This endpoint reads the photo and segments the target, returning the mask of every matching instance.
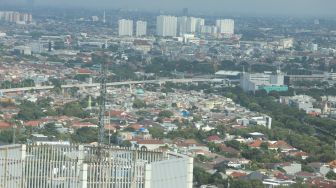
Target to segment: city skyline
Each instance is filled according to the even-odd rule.
[[[100,0],[96,1],[90,0],[72,0],[70,1],[60,0],[56,2],[51,0],[35,0],[35,6],[67,7],[65,8],[90,8],[94,9],[101,8],[109,8],[116,9],[120,8],[125,9],[132,9],[156,11],[162,10],[167,11],[180,11],[184,8],[189,8],[190,12],[199,12],[213,14],[231,14],[264,15],[279,15],[302,16],[336,16],[336,14],[333,9],[336,4],[336,2],[331,0],[320,0],[298,0],[294,1],[286,0],[281,1],[279,0],[272,1],[262,0],[244,1],[246,0],[212,0],[208,1],[198,0],[190,1],[192,0],[186,0],[181,2],[176,0],[168,1],[141,0],[134,2],[130,0],[122,1],[122,2],[115,0],[110,1],[106,0]],[[2,0],[3,3],[18,4],[25,6],[30,2],[26,0]]]

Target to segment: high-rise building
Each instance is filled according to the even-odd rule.
[[[92,21],[95,22],[99,21],[99,17],[97,16],[92,16]]]
[[[184,36],[182,35],[187,34],[187,24],[188,18],[185,16],[181,17],[178,17],[178,32],[179,36]]]
[[[136,22],[136,36],[146,36],[147,34],[147,22],[143,21],[140,21],[140,20]]]
[[[182,13],[183,16],[188,16],[189,14],[189,9],[187,8],[183,8]]]
[[[9,11],[0,11],[0,21],[3,20],[7,22],[9,22],[21,24],[25,24],[32,23],[33,19],[32,16],[33,15],[28,13],[24,13]]]
[[[106,23],[106,11],[104,9],[103,18],[103,23]]]
[[[187,22],[187,33],[195,33],[196,29],[197,18],[192,17],[188,17]]]
[[[218,27],[214,26],[203,25],[202,27],[201,25],[200,33],[208,35],[215,35],[219,32],[217,32],[217,28]]]
[[[157,27],[156,25],[157,34],[158,36],[169,37],[176,37],[177,35],[177,17],[171,16],[170,16],[161,15],[157,17]]]
[[[133,34],[133,20],[129,20],[123,19],[121,20],[119,20],[119,36],[132,36]]]
[[[196,23],[196,33],[200,33],[201,31],[202,26],[206,25],[205,24],[205,20],[202,18],[197,18]]]
[[[181,37],[182,36],[185,34],[187,34],[200,33],[201,29],[201,26],[203,26],[205,22],[204,19],[200,18],[191,17],[187,17],[183,16],[184,17],[178,17],[178,33]]]
[[[222,20],[218,20],[216,21],[216,25],[218,29],[218,33],[221,34],[233,35],[234,33],[234,20],[230,19],[224,19]]]

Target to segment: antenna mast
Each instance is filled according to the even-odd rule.
[[[106,95],[107,91],[106,87],[107,73],[106,75],[108,62],[106,62],[106,59],[102,59],[101,66],[100,75],[101,73],[100,82],[100,87],[99,110],[98,123],[99,129],[98,138],[98,142],[99,146],[102,146],[104,144],[105,124],[105,120],[106,102]],[[104,57],[103,57],[101,58],[106,58]]]

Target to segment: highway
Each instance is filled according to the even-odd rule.
[[[113,86],[130,85],[138,84],[151,83],[162,84],[167,82],[180,83],[202,82],[208,82],[212,80],[213,79],[205,78],[193,78],[189,79],[163,79],[153,80],[133,81],[127,81],[119,82],[107,83],[107,87]],[[12,88],[8,89],[0,89],[0,93],[4,94],[5,93],[11,93],[28,91],[33,90],[49,90],[54,88],[54,86],[36,86],[34,87]],[[101,83],[90,83],[92,84],[86,83],[81,83],[83,84],[78,84],[62,85],[62,88],[69,88],[76,87],[80,88],[99,87]]]

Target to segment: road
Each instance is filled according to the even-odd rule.
[[[153,80],[133,81],[127,81],[119,82],[107,83],[107,87],[114,86],[139,84],[150,83],[154,83],[161,84],[166,82],[181,83],[201,82],[208,82],[212,80],[213,79],[205,78],[193,78],[189,79],[165,79]],[[14,88],[6,89],[0,89],[0,93],[11,93],[28,91],[33,90],[49,90],[55,87],[53,86],[37,86],[33,87]],[[70,88],[75,87],[82,88],[95,87],[99,87],[100,83],[96,83],[88,84],[90,83],[85,83],[83,84],[76,84],[62,85],[62,88]]]

